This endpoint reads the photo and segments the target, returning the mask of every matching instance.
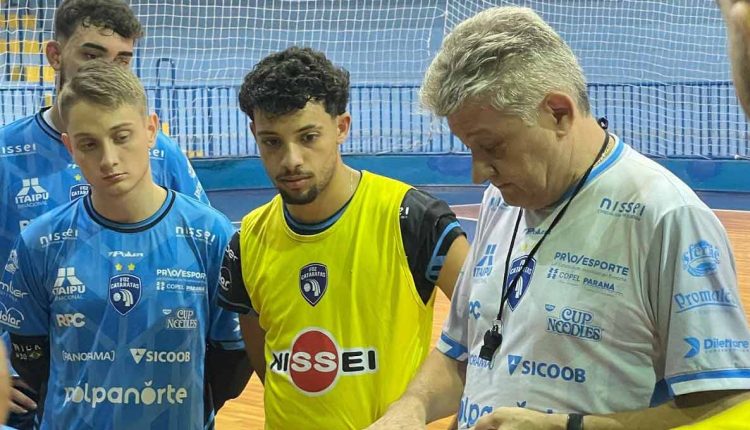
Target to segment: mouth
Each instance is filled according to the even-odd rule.
[[[127,174],[125,173],[113,173],[102,177],[103,181],[113,182],[117,182],[125,178]]]
[[[301,188],[308,183],[312,176],[306,175],[293,175],[289,176],[286,176],[278,178],[278,182],[282,183],[287,187],[293,189],[297,189]]]

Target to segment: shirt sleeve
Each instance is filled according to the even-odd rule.
[[[253,308],[244,283],[241,264],[240,231],[236,231],[233,235],[225,251],[221,271],[221,276],[219,294],[219,305],[236,313],[245,314],[259,315]]]
[[[3,328],[11,333],[24,336],[47,336],[49,332],[49,320],[50,316],[48,296],[44,290],[45,282],[37,273],[38,265],[44,264],[44,255],[30,255],[31,251],[25,245],[23,236],[19,236],[6,264],[3,272],[0,291],[0,322]]]
[[[229,350],[235,350],[244,349],[244,344],[242,340],[237,313],[220,306],[219,297],[219,292],[222,288],[221,262],[229,239],[234,233],[234,229],[228,219],[223,219],[222,226],[218,229],[223,230],[222,241],[212,248],[211,262],[208,272],[208,276],[211,294],[210,298],[211,312],[209,334],[209,341],[214,345],[219,345],[222,349]]]
[[[163,133],[159,132],[157,136],[157,149],[164,152],[156,155],[164,157],[163,185],[168,188],[193,197],[205,204],[210,204],[203,187],[188,159],[176,143]]]
[[[400,208],[400,225],[403,243],[409,266],[418,292],[425,303],[430,299],[447,254],[454,240],[461,235],[465,235],[454,213],[446,203],[421,190],[411,189],[405,195]]]
[[[672,396],[704,391],[750,389],[750,333],[738,292],[735,262],[726,232],[718,219],[708,208],[689,206],[677,209],[665,215],[658,226],[647,262],[650,284],[649,297],[656,322],[666,383]]]

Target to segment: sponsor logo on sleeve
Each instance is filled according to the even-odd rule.
[[[720,250],[705,240],[701,240],[689,246],[687,251],[684,252],[682,260],[684,270],[694,277],[703,277],[711,275],[717,271],[720,261]]]

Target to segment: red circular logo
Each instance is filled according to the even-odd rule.
[[[323,394],[332,388],[339,374],[340,365],[338,348],[331,336],[324,332],[314,329],[301,333],[292,344],[289,370],[289,374],[294,385],[306,393],[316,395]]]

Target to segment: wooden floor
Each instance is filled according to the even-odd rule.
[[[750,321],[750,212],[724,211],[715,211],[727,230],[734,250],[737,267],[741,300]],[[230,430],[263,429],[263,408],[262,387],[256,377],[253,378],[241,396],[225,405],[217,417],[217,430]],[[435,315],[433,333],[433,345],[439,335],[443,320],[449,309],[449,302],[439,293],[435,308]],[[432,424],[427,428],[431,430],[444,429],[448,424],[446,420]]]

